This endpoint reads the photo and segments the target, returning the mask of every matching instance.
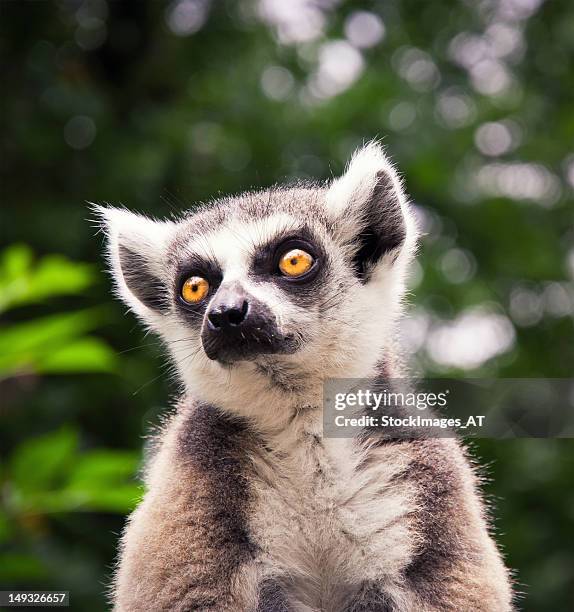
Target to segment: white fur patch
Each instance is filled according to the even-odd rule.
[[[257,506],[251,527],[254,537],[265,554],[262,560],[270,575],[289,576],[289,591],[304,605],[313,610],[325,609],[334,610],[345,609],[343,597],[349,595],[349,588],[366,580],[395,582],[412,557],[416,544],[411,528],[409,515],[415,508],[415,492],[408,483],[396,484],[396,476],[408,467],[409,458],[387,447],[370,451],[380,456],[369,467],[358,472],[357,467],[364,457],[351,439],[324,439],[319,443],[313,441],[313,434],[319,436],[321,432],[317,413],[308,412],[298,416],[280,435],[268,440],[277,456],[255,461],[255,467],[261,477],[255,482]]]
[[[370,197],[376,185],[378,173],[383,172],[391,178],[396,192],[400,196],[402,196],[402,186],[398,175],[391,162],[384,152],[382,146],[375,141],[372,141],[365,146],[357,150],[352,157],[344,174],[333,182],[327,194],[327,211],[335,218],[339,217],[350,207],[357,203],[362,203]]]

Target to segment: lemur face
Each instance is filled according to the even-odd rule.
[[[353,364],[376,362],[389,339],[404,291],[404,275],[415,242],[415,228],[396,174],[379,145],[371,143],[356,153],[344,175],[328,185],[276,188],[220,200],[179,220],[155,221],[120,209],[98,208],[108,230],[111,267],[120,297],[168,344],[184,381],[192,374],[205,375],[248,367],[261,374],[279,368],[297,370],[298,376],[353,375]]]
[[[244,199],[231,200],[212,209],[190,217],[178,230],[170,247],[174,282],[172,296],[175,312],[182,325],[198,336],[207,357],[222,364],[232,364],[238,361],[256,360],[264,355],[293,354],[310,340],[310,312],[317,312],[332,280],[325,236],[308,224],[292,216],[285,208],[286,201],[295,194],[282,191],[254,194],[248,205]],[[306,198],[314,198],[314,192],[298,190],[297,200],[304,206]]]

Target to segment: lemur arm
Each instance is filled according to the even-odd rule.
[[[239,444],[243,450],[249,442],[241,426],[225,418],[209,406],[182,406],[164,433],[161,446],[152,463],[152,471],[147,475],[148,491],[143,501],[130,518],[122,541],[121,562],[116,576],[114,594],[115,609],[119,612],[216,610],[220,611],[255,610],[259,594],[256,547],[250,539],[244,520],[249,501],[248,488],[243,478]]]
[[[407,467],[396,481],[407,483],[416,491],[416,508],[411,517],[411,535],[418,543],[411,560],[397,576],[382,576],[380,582],[371,581],[362,585],[346,612],[410,612],[414,609],[429,612],[508,612],[512,610],[512,595],[507,571],[497,550],[488,533],[488,525],[475,474],[460,442],[453,438],[385,442],[387,451],[407,457]]]

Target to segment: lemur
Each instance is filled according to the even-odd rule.
[[[145,473],[146,494],[130,517],[122,538],[112,601],[117,612],[163,611],[342,612],[503,612],[512,609],[511,579],[491,536],[475,472],[462,444],[454,438],[376,439],[372,435],[341,439],[322,436],[323,384],[326,379],[405,376],[395,339],[405,293],[405,278],[418,241],[415,219],[398,174],[379,143],[373,141],[356,151],[342,176],[326,184],[276,187],[224,198],[192,210],[181,218],[158,221],[118,208],[97,207],[107,238],[109,263],[118,295],[166,345],[186,391],[159,437]]]

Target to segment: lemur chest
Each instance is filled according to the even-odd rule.
[[[288,453],[271,456],[259,462],[255,482],[256,499],[250,530],[273,571],[320,583],[324,576],[337,576],[342,580],[351,580],[354,574],[364,577],[398,572],[410,559],[414,544],[411,534],[409,516],[413,509],[413,494],[407,482],[397,482],[397,475],[404,472],[404,461],[400,456],[384,462],[370,461],[365,464],[365,454],[358,451],[352,440],[325,440],[310,434]]]

